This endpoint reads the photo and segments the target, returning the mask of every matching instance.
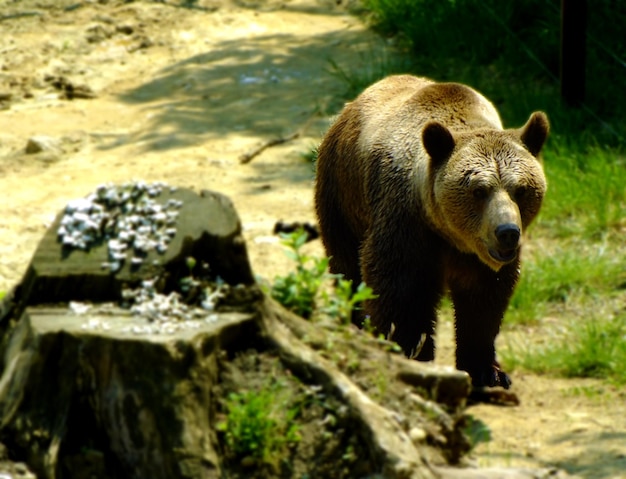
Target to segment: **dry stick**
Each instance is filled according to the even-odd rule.
[[[287,136],[272,139],[265,142],[255,148],[247,153],[242,154],[239,159],[241,164],[246,164],[248,163],[257,156],[261,154],[265,149],[291,141],[301,136],[304,131],[309,125],[318,113],[317,109],[300,128],[293,133]]]
[[[14,19],[24,17],[34,16],[38,16],[42,15],[42,13],[37,11],[27,11],[23,12],[18,12],[6,15],[4,15],[0,16],[0,22],[2,21]]]
[[[292,134],[285,137],[275,138],[263,143],[251,151],[240,156],[240,163],[243,164],[249,163],[253,158],[257,156],[261,153],[266,149],[270,147],[285,143],[294,139],[300,136],[302,130],[298,130]]]

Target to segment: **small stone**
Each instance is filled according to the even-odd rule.
[[[30,154],[34,154],[42,152],[48,152],[59,153],[62,151],[61,144],[61,140],[49,136],[39,135],[38,136],[34,136],[28,139],[27,144],[25,148],[25,153]]]
[[[72,301],[70,301],[68,306],[71,311],[76,314],[83,314],[87,312],[91,307],[91,305],[84,303]]]
[[[96,25],[91,26],[87,29],[85,37],[88,43],[99,43],[111,37],[114,31],[113,28],[107,25],[96,24]]]
[[[117,261],[111,261],[113,262],[109,263],[109,267],[111,271],[112,272],[116,272],[120,270],[122,265],[121,266],[121,262]]]
[[[421,428],[417,427],[412,427],[409,432],[409,436],[411,440],[414,443],[418,443],[423,442],[427,439],[427,434],[425,430]]]
[[[134,27],[132,25],[126,24],[122,24],[124,25],[117,25],[115,28],[116,31],[123,34],[127,35],[131,35],[134,31]]]

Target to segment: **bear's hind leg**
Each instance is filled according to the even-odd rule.
[[[329,258],[329,269],[332,274],[341,274],[345,280],[351,280],[352,294],[356,293],[358,287],[362,281],[358,253],[360,246],[358,239],[347,227],[334,227],[332,235],[327,236],[325,243],[326,251]],[[363,327],[365,317],[362,310],[353,309],[351,318],[351,322],[359,328]]]
[[[318,207],[318,216],[320,220],[320,231],[326,254],[329,258],[329,269],[332,274],[343,274],[343,278],[352,281],[352,289],[354,293],[362,281],[358,255],[360,243],[358,238],[347,225],[347,221],[340,212],[338,208],[333,208],[334,203],[330,202],[330,207],[323,208],[329,205],[329,202],[319,202]],[[352,322],[361,328],[363,321],[363,316],[361,311],[353,311]]]
[[[365,312],[371,316],[373,324],[379,333],[389,337],[399,345],[407,356],[422,361],[434,360],[435,350],[435,343],[434,339],[437,308],[443,294],[443,283],[438,262],[439,255],[437,250],[428,247],[429,242],[399,234],[387,234],[385,235],[374,235],[365,242],[362,254],[363,276],[367,285],[371,287],[378,298],[367,302]],[[417,255],[403,254],[406,250],[405,244],[417,245],[416,249],[426,253]],[[378,228],[379,231],[393,232],[391,228]]]

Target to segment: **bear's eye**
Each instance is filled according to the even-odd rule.
[[[472,193],[475,199],[479,200],[483,200],[487,198],[488,194],[488,189],[484,187],[477,187],[473,188]]]
[[[517,187],[514,193],[515,201],[519,202],[523,200],[527,197],[529,193],[529,189],[528,188],[524,186],[519,186],[521,187]]]

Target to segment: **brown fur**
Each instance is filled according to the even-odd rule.
[[[549,131],[546,115],[536,111],[520,130],[503,130],[497,111],[487,99],[467,86],[451,83],[436,83],[427,79],[401,75],[386,78],[367,89],[355,101],[347,105],[325,137],[319,149],[315,198],[322,236],[332,272],[344,274],[356,287],[363,279],[380,297],[367,303],[364,311],[378,331],[395,339],[408,355],[423,360],[433,360],[436,311],[443,293],[448,289],[455,307],[457,343],[457,368],[470,372],[475,386],[511,385],[509,378],[496,363],[494,342],[518,277],[521,234],[538,213],[547,185],[538,156]]]

